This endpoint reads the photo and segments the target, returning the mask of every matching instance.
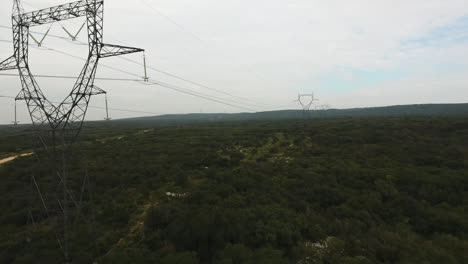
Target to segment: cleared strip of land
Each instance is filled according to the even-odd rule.
[[[20,157],[23,157],[32,155],[34,153],[25,153],[23,154],[18,155],[14,156],[13,156],[6,158],[0,160],[0,165],[2,165],[6,163],[10,162]]]

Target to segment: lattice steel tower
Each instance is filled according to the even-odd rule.
[[[60,220],[60,226],[56,226],[55,232],[59,243],[66,259],[70,258],[69,241],[70,215],[75,215],[74,210],[79,210],[81,206],[76,196],[78,196],[69,182],[67,167],[67,156],[72,155],[71,147],[76,140],[81,130],[91,97],[105,92],[94,85],[99,59],[144,51],[143,49],[107,44],[103,43],[103,22],[104,0],[83,0],[26,13],[21,4],[20,0],[13,0],[12,22],[14,51],[12,56],[0,63],[0,71],[18,69],[22,88],[17,100],[25,100],[34,127],[53,165],[53,176],[62,193],[60,198],[40,189],[34,177],[33,179],[45,211],[48,215]],[[28,37],[30,28],[41,25],[72,19],[81,17],[86,17],[89,52],[84,66],[71,91],[61,103],[56,105],[47,99],[35,79],[29,67],[29,50]]]
[[[315,97],[313,93],[309,94],[299,94],[298,97],[297,101],[299,102],[303,110],[303,118],[310,117],[310,112],[311,108],[315,101],[318,101],[318,99],[315,99]],[[309,98],[309,100],[308,100],[305,98]]]

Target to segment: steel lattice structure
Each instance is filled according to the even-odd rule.
[[[76,140],[81,130],[91,97],[98,94],[105,94],[106,92],[94,85],[99,59],[144,51],[143,49],[103,43],[103,22],[104,0],[83,0],[30,12],[24,12],[20,0],[13,0],[12,22],[14,51],[13,55],[0,63],[0,71],[18,69],[22,88],[16,99],[25,100],[35,130],[39,136],[54,169],[53,176],[56,180],[53,189],[61,193],[61,197],[40,190],[38,182],[32,176],[32,181],[39,194],[44,208],[48,216],[53,215],[55,219],[60,219],[61,227],[55,230],[58,241],[66,259],[70,258],[68,242],[69,217],[71,209],[80,207],[81,198],[76,200],[76,196],[83,196],[83,188],[81,188],[81,195],[76,195],[68,181],[67,156],[72,153],[71,146]],[[29,30],[33,27],[71,19],[85,17],[86,21],[89,51],[86,62],[71,91],[61,103],[57,105],[48,100],[37,83],[29,67]]]
[[[315,99],[315,97],[313,93],[309,94],[299,94],[297,97],[297,101],[301,104],[303,112],[305,113],[310,111],[310,109],[316,100],[317,102],[318,100],[319,99]],[[310,98],[310,100],[308,101],[304,101],[305,98]]]
[[[80,127],[85,116],[90,97],[96,94],[94,82],[99,59],[138,52],[143,52],[143,49],[103,43],[103,20],[104,0],[83,0],[27,13],[24,13],[19,0],[14,0],[13,14],[12,18],[13,30],[14,53],[11,57],[0,63],[0,70],[18,69],[22,85],[22,92],[18,99],[26,100],[33,124],[38,128],[48,123],[52,129],[66,129]],[[86,16],[87,26],[89,51],[87,60],[71,92],[59,105],[55,105],[48,100],[41,90],[29,68],[28,55],[28,42],[29,28],[36,26],[71,19]]]

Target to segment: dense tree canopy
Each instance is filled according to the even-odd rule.
[[[339,264],[396,263],[468,263],[468,120],[464,118],[405,118],[381,118],[230,122],[162,125],[148,121],[101,124],[92,124],[84,133],[80,145],[84,152],[71,168],[71,175],[77,175],[85,165],[94,180],[95,222],[91,233],[84,224],[73,225],[72,263],[137,263],[186,264],[204,263],[223,264],[257,263],[282,264],[335,263]],[[0,263],[57,263],[61,255],[45,217],[31,241],[27,241],[28,207],[35,194],[30,187],[30,176],[33,171],[47,180],[48,166],[38,166],[33,157],[25,157],[0,166],[0,238]],[[35,147],[31,134],[0,139],[0,157],[29,151]],[[33,208],[34,215],[41,214],[40,207]]]

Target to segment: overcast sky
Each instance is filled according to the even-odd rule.
[[[233,97],[197,86],[148,69],[151,80],[164,82],[221,99],[234,105],[258,111],[295,108],[297,94],[314,92],[319,100],[318,104],[326,104],[338,108],[424,103],[460,103],[468,101],[468,0],[198,0],[105,0],[104,42],[145,48],[148,64],[152,67],[236,96]],[[180,93],[163,87],[143,85],[137,82],[96,81],[96,85],[109,92],[109,107],[157,113],[222,112],[240,112],[245,110]],[[46,37],[42,49],[31,46],[30,62],[33,73],[77,76],[84,61],[44,48],[50,48],[86,58],[87,47],[63,39]],[[98,77],[132,78],[143,75],[143,68],[120,58],[101,59]],[[73,80],[37,79],[50,101],[61,101],[73,86]],[[0,76],[0,95],[15,96],[21,88],[18,77]],[[69,2],[65,0],[23,0],[24,8],[29,11]],[[0,123],[9,123],[13,117],[13,100],[0,98]],[[10,26],[12,0],[0,0],[0,26]],[[0,42],[0,60],[13,54],[12,43]],[[77,31],[84,20],[76,19],[61,23],[72,33]],[[111,117],[116,118],[149,115],[111,110]],[[91,108],[87,119],[102,119],[105,113],[103,109]],[[22,101],[18,108],[20,122],[29,122],[26,107]],[[57,23],[52,26],[51,34],[66,37],[61,25]],[[12,40],[11,30],[0,28],[0,40]],[[92,98],[92,106],[104,107],[104,97],[98,96]],[[142,54],[131,54],[125,58],[142,62]],[[135,74],[131,75],[107,68],[105,64]],[[32,28],[38,32],[45,32],[49,25]],[[77,38],[86,42],[85,30]],[[34,34],[37,40],[41,38],[41,34]],[[237,97],[248,98],[251,102]]]

